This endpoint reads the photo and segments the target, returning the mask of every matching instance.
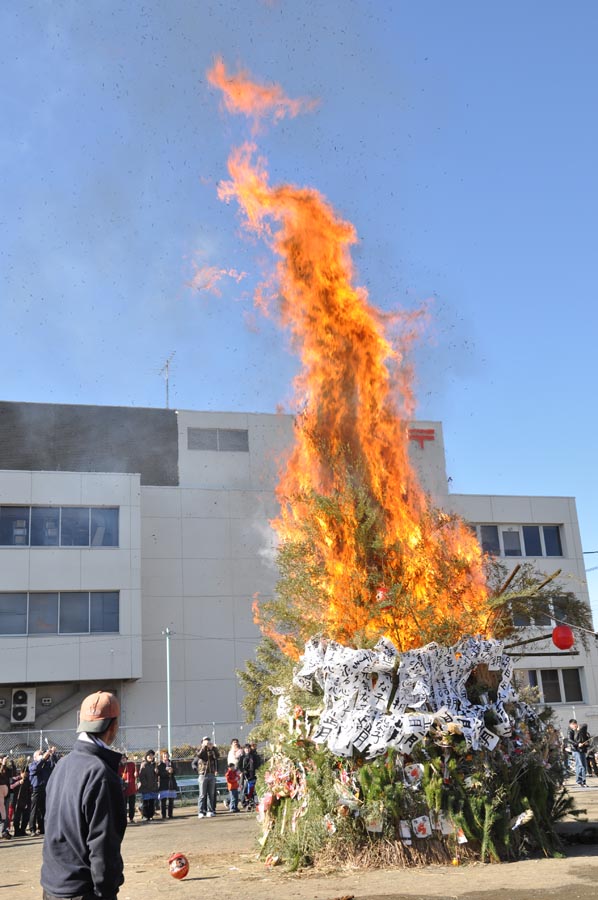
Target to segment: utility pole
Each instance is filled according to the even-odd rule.
[[[176,351],[173,351],[170,355],[161,369],[159,374],[163,376],[165,381],[166,401],[166,408],[169,409],[169,380],[170,366],[173,359],[175,355]]]
[[[167,743],[169,756],[171,756],[172,749],[171,734],[171,694],[170,671],[170,638],[173,632],[167,627],[162,633],[166,638],[166,670],[167,692]]]

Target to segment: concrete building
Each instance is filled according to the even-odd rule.
[[[73,729],[81,697],[98,687],[115,689],[121,697],[123,725],[130,728],[166,723],[166,629],[170,635],[171,721],[178,727],[173,742],[198,741],[198,730],[213,722],[220,742],[238,733],[243,718],[240,687],[235,673],[253,654],[259,636],[250,611],[254,594],[272,595],[276,581],[273,538],[268,522],[278,511],[274,491],[279,463],[293,441],[293,420],[291,416],[40,404],[0,403],[0,732],[16,739],[24,729]],[[449,495],[441,424],[419,421],[410,428],[410,449],[423,483],[439,504],[464,516],[477,530],[482,543],[510,564],[524,556],[548,573],[562,567],[569,587],[588,600],[574,499]],[[565,721],[575,706],[578,718],[598,730],[598,669],[595,650],[574,656],[523,657],[518,663],[528,683],[536,685]]]

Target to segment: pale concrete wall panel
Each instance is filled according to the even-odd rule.
[[[157,517],[144,517],[141,523],[141,545],[143,549],[143,555],[156,559],[171,558],[179,558],[181,554],[181,520]]]
[[[108,473],[90,473],[81,475],[81,504],[92,506],[129,506],[130,504],[132,476],[124,474]]]
[[[230,497],[229,492],[220,490],[190,489],[182,493],[182,517],[213,518],[228,518],[230,514]]]
[[[24,548],[0,548],[0,565],[1,591],[27,591],[29,583],[29,551]]]
[[[460,515],[468,521],[474,523],[487,523],[493,521],[493,511],[490,497],[474,495],[469,496],[457,494],[455,495],[449,495],[443,502],[443,507]]]
[[[235,669],[234,660],[235,659],[233,646],[220,640],[214,641],[189,639],[186,647],[184,681],[193,681],[220,678],[224,679],[233,678]]]
[[[29,555],[30,559],[29,587],[31,591],[79,590],[84,589],[81,580],[81,551],[76,548],[32,548]]]
[[[132,578],[130,552],[116,548],[101,547],[81,551],[81,585],[90,590],[113,590],[132,587],[139,584],[138,577]]]
[[[230,522],[226,519],[209,519],[185,518],[182,524],[182,545],[184,558],[227,559],[231,556]]]
[[[29,638],[27,656],[27,682],[37,682],[78,680],[81,676],[79,653],[79,637],[74,635],[45,635],[38,638]]]
[[[183,564],[183,583],[185,595],[218,596],[229,596],[233,593],[232,586],[231,563],[226,560],[194,559],[184,559]]]
[[[143,486],[141,489],[141,497],[140,508],[142,517],[170,517],[179,518],[181,509],[180,491],[176,488]]]
[[[532,516],[531,521],[541,524],[560,524],[565,521],[570,521],[570,510],[568,498],[552,497],[533,497],[531,500]]]
[[[197,487],[223,489],[226,485],[234,489],[251,488],[250,452],[223,452],[191,450],[181,457],[180,463],[181,487]]]
[[[81,485],[82,477],[80,473],[58,472],[32,472],[32,502],[37,505],[44,504],[64,506],[71,505],[82,505],[82,492]]]
[[[491,496],[493,515],[493,521],[506,524],[513,524],[521,522],[528,522],[532,521],[532,508],[530,498],[524,497],[517,497],[507,496],[503,497]]]
[[[213,679],[187,682],[185,686],[186,704],[186,721],[191,723],[216,721],[225,722],[236,722],[242,720],[243,716],[238,706],[236,691],[236,679],[232,678],[224,679]]]
[[[27,505],[31,503],[32,478],[32,472],[10,471],[0,471],[0,497],[5,504],[20,504]]]
[[[149,595],[165,597],[172,596],[180,596],[183,592],[183,581],[180,560],[158,559],[151,558],[143,558],[143,563],[141,580],[142,594],[144,598]]]
[[[273,491],[247,490],[245,491],[231,491],[230,496],[230,517],[264,522],[279,515],[279,504]]]

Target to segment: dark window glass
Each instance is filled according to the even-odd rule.
[[[497,556],[500,555],[500,549],[497,526],[493,525],[481,525],[480,528],[482,548],[484,552]]]
[[[59,508],[45,507],[33,507],[31,510],[31,546],[58,546],[60,513]]]
[[[565,606],[563,600],[559,601],[559,598],[555,598],[553,601],[554,618],[557,620],[557,624],[562,623],[567,623],[568,619]]]
[[[9,546],[28,546],[29,542],[29,507],[3,506],[0,509],[0,545]]]
[[[565,702],[583,702],[583,698],[582,693],[579,669],[575,668],[562,670],[563,683],[565,698]]]
[[[535,625],[541,627],[549,627],[552,625],[552,621],[550,613],[548,612],[536,612],[534,619]]]
[[[239,429],[218,429],[218,449],[221,451],[234,451],[249,452],[248,437],[248,431]]]
[[[188,449],[193,450],[211,450],[216,451],[218,447],[217,429],[199,428],[188,428]]]
[[[90,596],[90,631],[96,633],[100,632],[119,633],[119,595],[117,591],[111,592],[92,592]]]
[[[542,556],[542,550],[540,536],[539,526],[529,526],[523,525],[523,531],[525,550],[525,555],[537,557]]]
[[[562,556],[562,549],[559,526],[545,525],[543,528],[544,539],[547,556]]]
[[[554,669],[548,670],[541,670],[542,687],[542,691],[545,703],[556,703],[561,702],[561,695],[558,676],[558,670]]]
[[[525,627],[531,625],[531,619],[529,615],[519,612],[515,612],[513,615],[513,624],[518,627]]]
[[[506,557],[521,556],[521,544],[519,531],[509,531],[503,530],[502,534],[504,549],[504,554]]]
[[[2,593],[0,596],[0,634],[4,635],[21,634],[27,634],[27,593]]]
[[[118,546],[119,509],[115,508],[91,508],[91,546]]]
[[[536,670],[528,670],[527,674],[528,676],[528,682],[530,687],[538,687],[538,681],[537,674]]]
[[[31,593],[29,596],[29,617],[28,630],[30,634],[38,634],[51,633],[56,634],[58,631],[58,593],[41,593]]]
[[[89,508],[69,507],[62,508],[61,523],[61,546],[89,546]]]
[[[89,632],[89,592],[63,592],[60,596],[60,633],[85,633]]]

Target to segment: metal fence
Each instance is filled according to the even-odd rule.
[[[172,759],[182,761],[191,760],[203,737],[209,735],[216,746],[227,747],[233,737],[237,737],[243,745],[253,726],[242,722],[207,722],[170,726]],[[0,732],[0,756],[9,755],[15,758],[31,756],[38,749],[44,750],[51,746],[55,746],[59,754],[70,752],[77,737],[76,729],[55,729],[49,728],[41,730],[20,729],[7,732]],[[125,751],[134,758],[142,759],[147,750],[152,749],[157,752],[168,747],[168,728],[160,723],[143,726],[121,726],[113,744],[114,749]]]

